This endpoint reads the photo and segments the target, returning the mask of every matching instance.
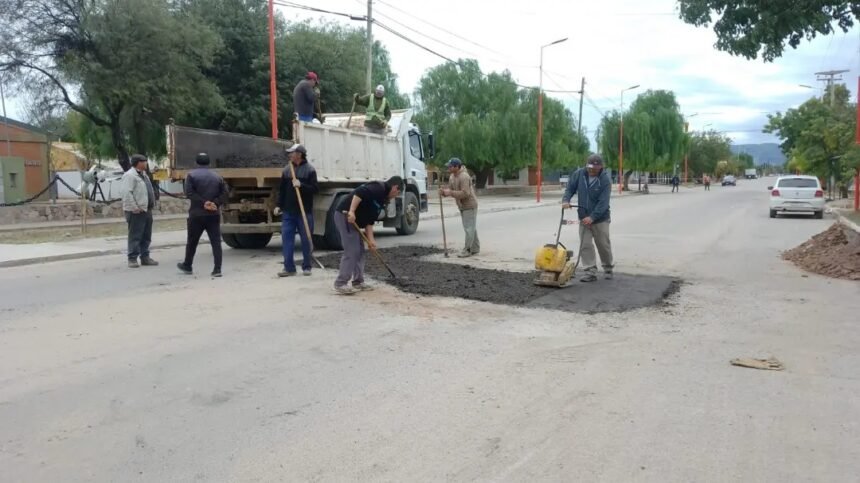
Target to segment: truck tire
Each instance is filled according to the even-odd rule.
[[[344,193],[335,197],[333,202],[327,213],[325,223],[325,231],[323,236],[314,236],[314,244],[321,248],[338,251],[344,249],[343,248],[339,233],[334,221],[334,215],[337,207],[344,197],[349,196],[349,193]]]
[[[417,231],[419,222],[420,212],[420,205],[417,196],[413,193],[408,191],[405,195],[403,211],[400,226],[396,230],[399,235],[412,235]]]
[[[237,249],[260,249],[265,247],[274,235],[271,233],[235,233],[233,234],[222,234],[222,238],[229,247]]]
[[[222,239],[226,245],[234,249],[240,249],[242,248],[234,233],[222,233]]]

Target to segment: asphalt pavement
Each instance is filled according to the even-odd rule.
[[[122,254],[0,269],[0,481],[29,481],[853,481],[860,472],[860,326],[860,284],[805,274],[778,256],[834,222],[832,218],[768,218],[766,180],[740,181],[739,186],[617,198],[612,205],[612,241],[619,273],[679,278],[683,285],[667,304],[616,313],[582,314],[406,294],[380,283],[375,291],[344,298],[331,293],[333,270],[316,270],[312,276],[278,279],[279,247],[258,251],[225,250],[224,279],[210,279],[211,251],[202,245],[195,265],[200,275],[182,276],[174,270],[182,248],[156,250],[161,266],[126,269]],[[560,207],[551,205],[532,209],[481,214],[477,222],[483,253],[467,262],[477,267],[530,271],[534,250],[555,238]],[[401,238],[386,230],[378,237],[381,245],[441,244],[440,219],[423,221],[416,235]],[[731,367],[730,358],[770,356],[784,362],[784,372]],[[446,220],[449,243],[457,250],[463,240],[458,218]],[[564,226],[561,240],[576,246],[576,225]],[[600,280],[604,290],[626,296],[613,281]]]

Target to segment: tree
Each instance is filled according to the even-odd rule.
[[[789,159],[788,167],[795,171],[807,172],[823,178],[836,177],[838,181],[845,181],[856,167],[854,163],[856,149],[854,142],[856,123],[856,105],[850,102],[850,93],[844,85],[834,85],[834,103],[831,107],[828,92],[824,97],[827,101],[820,98],[811,98],[797,108],[792,108],[783,113],[768,116],[769,120],[763,132],[776,134],[782,141],[780,147]]]
[[[146,144],[155,137],[149,131],[160,128],[171,117],[178,118],[218,108],[221,101],[214,86],[200,71],[211,62],[218,41],[210,30],[190,17],[177,13],[174,5],[167,0],[93,0],[88,2],[61,0],[0,0],[0,19],[8,33],[0,43],[0,71],[10,72],[19,90],[34,89],[54,93],[57,98],[98,126],[109,129],[114,147],[123,169],[128,169],[129,146],[154,153],[163,148],[163,134],[157,147]]]
[[[717,163],[731,158],[731,140],[724,135],[714,130],[691,133],[688,151],[688,168],[691,176],[695,178],[700,177],[705,174],[716,174]]]
[[[835,32],[834,24],[845,33],[852,27],[860,14],[860,3],[832,0],[783,2],[751,0],[680,0],[680,18],[686,23],[701,27],[713,25],[713,29],[717,36],[716,49],[754,60],[760,54],[765,61],[772,61],[783,54],[786,44],[795,49],[804,39],[810,40],[819,35],[829,35]]]
[[[753,156],[747,153],[739,153],[737,156],[737,162],[738,166],[742,169],[751,169],[755,167],[754,159]]]

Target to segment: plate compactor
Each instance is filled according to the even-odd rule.
[[[539,272],[534,284],[541,286],[556,287],[558,288],[566,286],[570,279],[573,277],[579,262],[579,255],[581,255],[581,249],[576,261],[572,261],[573,252],[569,250],[560,242],[561,228],[565,224],[564,215],[565,210],[562,206],[561,217],[559,224],[557,238],[555,244],[547,244],[537,250],[535,256],[535,267]]]

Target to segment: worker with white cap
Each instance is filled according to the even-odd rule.
[[[378,134],[385,134],[388,123],[392,116],[391,111],[385,93],[385,87],[380,84],[376,88],[373,94],[362,96],[354,93],[354,98],[356,105],[365,106],[367,107],[365,120],[364,124],[367,129]]]

